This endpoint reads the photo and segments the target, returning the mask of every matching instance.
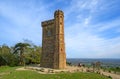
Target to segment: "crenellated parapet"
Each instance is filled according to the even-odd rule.
[[[62,15],[64,18],[64,14],[63,11],[59,10],[56,10],[54,14],[54,17],[58,17],[58,15]]]
[[[52,20],[48,20],[44,21],[41,23],[42,27],[47,26],[53,24],[54,24],[54,19],[50,19]]]

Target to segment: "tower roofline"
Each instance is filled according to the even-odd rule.
[[[58,11],[57,9],[54,13],[54,17],[59,14],[62,14],[64,17],[64,12],[63,11],[58,9]]]
[[[54,19],[49,19],[51,20],[48,20],[41,22],[42,27],[45,26],[49,25],[54,23]]]
[[[63,14],[63,11],[58,9],[58,10],[55,11],[55,13],[58,12],[62,12]]]

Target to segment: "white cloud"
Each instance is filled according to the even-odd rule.
[[[50,16],[46,16],[48,12],[47,13],[46,8],[50,5],[48,5],[45,7],[44,7],[42,3],[41,4],[40,6],[39,4],[39,8],[36,8],[37,5],[32,4],[34,3],[28,2],[27,3],[27,4],[23,2],[22,3],[24,4],[19,5],[19,3],[17,3],[14,5],[13,5],[10,3],[0,3],[0,15],[8,19],[9,19],[9,20],[14,26],[7,24],[6,24],[0,27],[5,29],[1,29],[2,34],[5,35],[3,34],[8,34],[7,38],[6,36],[4,36],[0,35],[1,38],[4,39],[9,39],[10,41],[19,42],[17,41],[22,41],[23,39],[27,39],[31,40],[35,43],[38,44],[39,42],[39,46],[41,44],[42,36],[41,34],[40,36],[41,32],[41,21],[42,21],[49,17]],[[36,40],[37,39],[39,40]]]
[[[112,28],[119,27],[120,25],[120,18],[117,18],[117,19],[104,23],[100,24],[98,28],[99,28],[98,31],[104,31]]]
[[[91,16],[87,17],[89,18],[85,18],[84,24],[87,25],[89,24],[91,20]]]
[[[84,21],[80,22],[77,22],[73,23],[70,25],[65,25],[70,27],[65,27],[66,44],[67,52],[67,57],[71,57],[84,58],[105,58],[118,57],[119,59],[120,53],[120,48],[119,50],[120,44],[120,37],[118,36],[114,38],[108,39],[105,38],[107,37],[100,37],[99,34],[103,34],[102,31],[105,31],[112,28],[114,29],[115,27],[119,27],[120,23],[120,19],[119,17],[110,21],[103,22],[99,22],[97,25],[96,23],[94,24],[91,23],[91,20],[93,20],[93,15],[95,16],[93,13],[91,16],[91,14],[87,17],[86,18],[80,17],[83,15],[79,14],[77,19],[76,20],[82,19]]]
[[[83,58],[85,57],[90,58],[109,58],[116,54],[116,55],[119,54],[120,54],[120,48],[119,50],[120,44],[120,37],[118,37],[111,39],[105,39],[95,34],[93,34],[90,32],[84,29],[85,30],[81,30],[81,28],[78,29],[78,27],[81,27],[77,25],[77,26],[74,25],[68,28],[66,28],[66,33],[65,31],[66,35],[65,33],[66,37],[66,47],[67,53],[68,55],[66,56],[71,57],[76,57],[80,58],[78,57]],[[69,54],[70,52],[70,56]],[[70,50],[72,51],[69,51]]]
[[[15,25],[25,26],[30,25],[36,22],[36,19],[37,21],[39,17],[40,20],[45,17],[45,12],[46,14],[45,9],[46,8],[41,8],[42,4],[39,9],[37,8],[38,9],[34,8],[33,9],[34,5],[28,5],[30,4],[23,5],[22,7],[17,6],[16,7],[11,4],[2,4],[0,5],[1,15],[8,18],[12,21],[14,21],[12,22],[17,24]],[[22,9],[23,6],[26,7],[26,6],[30,8],[26,8],[27,9],[23,8]],[[34,19],[35,22],[33,22]]]

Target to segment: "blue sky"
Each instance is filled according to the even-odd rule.
[[[64,17],[65,25],[65,38],[66,50],[67,58],[120,58],[120,0],[0,0],[0,45],[5,44],[12,46],[19,42],[23,41],[24,39],[28,39],[32,41],[33,43],[37,45],[41,45],[42,41],[42,33],[41,22],[45,20],[52,19],[53,19],[54,15],[53,15],[55,10],[60,9],[64,11],[64,13],[65,19]]]

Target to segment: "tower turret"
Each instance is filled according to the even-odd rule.
[[[55,50],[55,56],[59,56],[54,58],[56,58],[55,61],[55,62],[59,62],[55,64],[59,66],[56,66],[60,68],[65,68],[66,66],[66,58],[65,49],[64,36],[64,14],[61,10],[57,10],[57,12],[56,10],[54,14],[55,24],[55,35],[56,33],[55,38],[55,47],[57,47]]]

